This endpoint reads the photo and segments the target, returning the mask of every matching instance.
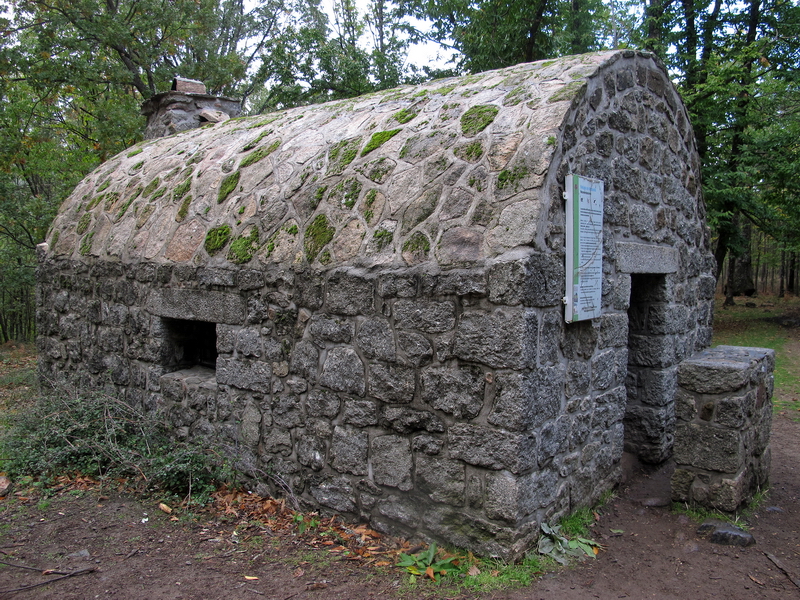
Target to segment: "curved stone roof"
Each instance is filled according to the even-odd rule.
[[[98,168],[80,184],[62,206],[49,237],[50,253],[75,257],[90,256],[108,260],[232,264],[309,263],[326,266],[410,265],[431,262],[443,267],[482,261],[519,246],[531,246],[542,232],[539,218],[548,214],[542,185],[561,140],[562,125],[573,101],[584,102],[585,82],[618,60],[645,61],[664,72],[649,55],[627,51],[598,53],[532,63],[472,76],[440,80],[348,100],[238,119],[135,145]]]

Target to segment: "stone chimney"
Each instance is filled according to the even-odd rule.
[[[237,116],[241,113],[241,102],[230,98],[207,95],[205,86],[202,82],[176,76],[173,80],[171,90],[154,96],[143,103],[141,113],[147,117],[144,139],[152,139],[199,127],[207,123],[218,123]]]

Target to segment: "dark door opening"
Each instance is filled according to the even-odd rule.
[[[629,329],[628,344],[627,405],[625,419],[625,451],[634,454],[644,463],[659,464],[671,456],[674,436],[675,418],[675,395],[677,372],[674,344],[675,340],[665,327],[665,319],[670,303],[665,275],[651,274],[632,274],[630,306],[628,312]]]

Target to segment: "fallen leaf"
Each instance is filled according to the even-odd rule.
[[[171,508],[167,505],[164,503],[159,503],[158,507],[161,511],[165,513],[170,514],[172,513],[172,508]]]
[[[323,582],[314,582],[306,585],[306,590],[309,590],[324,589],[328,587],[328,584]]]
[[[298,567],[293,573],[293,576],[296,578],[302,577],[304,575],[304,571],[303,569]]]
[[[492,577],[496,577],[499,576],[500,573],[499,570],[492,570],[490,573],[490,574]]]
[[[468,570],[468,575],[472,576],[476,576],[480,574],[481,572],[479,568],[475,565],[472,565]]]
[[[250,581],[257,580],[260,578],[256,576],[249,576],[245,575],[244,577],[245,579]]]
[[[748,577],[754,582],[759,585],[764,586],[765,584],[757,579],[753,576],[748,574]]]

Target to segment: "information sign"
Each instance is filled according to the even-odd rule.
[[[566,276],[565,319],[567,323],[595,318],[600,316],[602,298],[603,212],[604,186],[603,181],[571,174],[566,177]]]

